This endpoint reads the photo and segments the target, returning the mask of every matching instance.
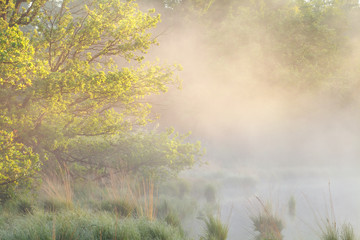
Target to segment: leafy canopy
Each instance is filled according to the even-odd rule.
[[[0,123],[3,139],[8,139],[11,151],[23,151],[22,157],[3,148],[4,155],[9,162],[19,162],[20,171],[31,178],[39,168],[38,160],[45,164],[45,170],[66,163],[73,171],[73,176],[84,177],[85,173],[106,174],[109,169],[123,169],[125,160],[127,166],[137,165],[137,169],[167,170],[174,173],[192,165],[201,153],[199,144],[190,144],[185,141],[186,137],[171,133],[145,132],[142,127],[154,119],[150,113],[151,106],[146,97],[153,94],[165,93],[169,85],[180,86],[180,82],[174,74],[181,67],[162,65],[158,62],[152,63],[143,63],[144,55],[150,46],[157,43],[149,31],[160,21],[160,16],[154,14],[153,9],[143,13],[133,1],[109,0],[91,0],[83,2],[50,0],[41,4],[35,16],[31,15],[36,10],[29,6],[25,12],[17,11],[15,6],[0,4],[3,14],[1,20],[0,83],[0,101],[1,117],[8,120]],[[13,169],[5,172],[4,179],[8,177],[18,170]],[[26,21],[21,19],[22,13],[29,13]],[[18,24],[28,25],[21,29]],[[108,154],[115,151],[118,156]],[[128,149],[123,153],[120,148]]]

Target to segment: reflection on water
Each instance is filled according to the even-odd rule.
[[[348,171],[338,172],[334,169],[332,170],[322,171],[311,170],[300,172],[291,176],[288,171],[275,171],[270,174],[265,174],[264,171],[256,177],[256,184],[248,180],[244,181],[238,180],[238,183],[231,177],[222,181],[224,183],[221,187],[220,196],[221,205],[224,221],[231,213],[229,239],[254,239],[253,227],[249,217],[260,204],[254,196],[258,196],[263,202],[271,202],[274,210],[284,221],[285,227],[283,231],[284,239],[304,239],[311,240],[320,238],[321,228],[328,218],[331,222],[334,217],[339,227],[344,223],[351,223],[356,233],[360,224],[360,177],[353,171]],[[288,213],[288,205],[289,199],[293,196],[296,201],[296,214],[293,219]]]

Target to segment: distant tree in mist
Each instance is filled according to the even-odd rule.
[[[296,214],[296,201],[294,197],[292,196],[291,196],[288,202],[288,212],[290,216],[290,217],[294,218]]]
[[[248,0],[213,0],[201,14],[191,18],[189,10],[177,15],[176,7],[171,11],[175,13],[170,16],[171,20],[175,18],[180,22],[190,21],[182,26],[186,29],[190,24],[199,23],[201,27],[195,28],[203,43],[200,47],[210,56],[208,65],[217,72],[223,72],[227,75],[230,71],[241,76],[239,65],[244,62],[248,64],[252,75],[255,80],[271,84],[307,90],[325,86],[331,88],[335,91],[342,90],[351,85],[357,78],[350,73],[357,74],[350,67],[357,64],[357,60],[351,54],[352,48],[357,47],[355,41],[348,41],[357,33],[360,10],[358,1],[314,0],[271,0],[267,1],[261,0],[252,1]],[[177,9],[185,8],[190,1],[176,1]],[[179,25],[174,25],[175,30]]]
[[[204,192],[204,196],[207,202],[210,203],[214,203],[216,199],[216,190],[214,186],[209,184],[209,185],[206,186]]]
[[[213,40],[219,47],[214,50],[225,59],[241,59],[242,54],[250,56],[249,60],[257,70],[257,78],[275,83],[306,87],[311,87],[328,80],[335,75],[340,66],[346,47],[346,41],[344,33],[346,26],[346,19],[340,3],[334,1],[332,5],[327,1],[242,1],[242,3],[228,10],[228,14],[221,23],[214,23],[219,27],[213,33]]]

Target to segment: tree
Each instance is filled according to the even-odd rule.
[[[353,35],[355,31],[349,31],[349,20],[353,18],[359,5],[357,1],[313,0],[271,0],[267,1],[261,0],[226,0],[222,1],[214,0],[197,21],[201,23],[196,29],[198,35],[203,38],[201,47],[207,54],[211,54],[217,57],[209,58],[208,66],[212,69],[216,69],[215,73],[220,73],[219,78],[223,79],[224,73],[230,76],[225,78],[243,75],[239,70],[239,65],[244,62],[250,66],[243,66],[258,81],[275,86],[305,89],[317,89],[325,85],[333,85],[334,79],[344,72],[342,66],[345,58],[349,57],[349,32]],[[185,8],[190,1],[175,1],[179,5],[177,9]],[[180,21],[184,22],[183,15],[179,15]],[[191,25],[195,25],[192,21]],[[188,24],[184,24],[187,28]]]
[[[23,0],[0,0],[0,18],[3,21],[8,23],[9,27],[17,26],[22,25],[27,25],[31,23],[38,14],[41,7],[45,4],[46,0],[35,0],[31,1]]]
[[[227,15],[220,21],[212,22],[211,8],[207,17],[211,29],[217,29],[211,33],[211,45],[217,46],[211,50],[222,57],[218,59],[241,59],[246,56],[247,61],[252,62],[258,78],[265,81],[277,84],[310,89],[324,83],[336,75],[345,54],[347,43],[345,34],[347,24],[346,13],[341,2],[335,1],[312,0],[308,1],[303,0],[293,1],[266,1],[259,0],[255,1],[232,1],[228,9],[221,11]]]
[[[34,51],[28,40],[17,26],[9,27],[7,23],[0,20],[0,86],[6,89],[13,87],[17,89],[22,89],[31,84],[31,80],[28,78],[23,77],[33,69],[33,63],[32,65]]]
[[[0,2],[0,95],[0,104],[1,108],[0,119],[0,198],[1,202],[13,196],[16,188],[21,187],[29,187],[40,168],[41,163],[37,154],[33,152],[31,148],[16,140],[18,133],[16,127],[11,127],[16,121],[22,121],[18,119],[14,120],[11,115],[14,108],[19,107],[16,105],[12,105],[11,101],[13,92],[24,92],[27,87],[31,85],[31,78],[27,78],[26,75],[34,71],[33,57],[34,51],[29,40],[15,23],[16,22],[25,24],[23,18],[18,16],[19,11],[15,13],[14,8],[18,8],[18,5],[8,1],[4,2]],[[23,13],[22,16],[27,15]]]
[[[142,130],[133,131],[127,134],[122,134],[107,138],[91,137],[93,138],[74,138],[69,145],[69,152],[58,153],[62,159],[67,159],[68,163],[76,163],[77,167],[73,172],[74,175],[80,175],[85,172],[88,179],[97,179],[109,175],[108,169],[125,174],[145,176],[159,178],[171,176],[175,175],[179,172],[192,166],[202,153],[200,142],[193,144],[187,141],[189,134],[181,135],[175,132],[173,128],[164,132]]]
[[[0,130],[0,200],[3,201],[12,196],[16,187],[29,187],[33,181],[34,176],[40,168],[40,164],[38,155],[32,152],[32,150],[20,143],[14,142],[14,133]]]
[[[160,19],[159,15],[155,15],[153,9],[142,13],[133,1],[109,0],[92,0],[83,2],[50,0],[40,7],[35,16],[30,16],[31,24],[23,31],[15,24],[11,26],[12,21],[6,22],[7,18],[3,16],[2,34],[0,38],[6,44],[1,50],[0,61],[10,63],[0,65],[1,83],[0,101],[1,117],[9,120],[0,124],[0,129],[6,133],[17,132],[12,140],[17,147],[26,149],[28,156],[33,150],[44,164],[45,169],[66,163],[72,169],[94,169],[104,173],[110,168],[122,168],[122,162],[102,163],[111,144],[117,139],[116,145],[120,147],[127,141],[133,146],[131,151],[146,152],[147,148],[137,148],[135,141],[145,141],[146,135],[138,133],[140,128],[154,119],[150,113],[151,105],[146,99],[147,95],[165,93],[169,85],[180,85],[174,73],[180,66],[163,66],[158,63],[143,63],[144,55],[150,46],[157,43],[149,31],[156,26]],[[191,166],[200,152],[197,145],[183,143],[184,138],[173,138],[168,135],[152,133],[148,136],[166,144],[175,144],[156,152],[170,161],[160,163],[159,170],[164,163],[169,168],[180,169],[177,165]],[[172,156],[168,151],[177,151],[177,145],[186,150],[180,154],[182,163],[170,164]],[[79,157],[78,152],[88,147],[88,152],[94,152],[99,157],[94,160],[92,156],[85,153]],[[18,20],[17,24],[21,23],[28,24],[28,21]],[[144,159],[142,165],[152,164]],[[127,158],[132,162],[138,158]],[[3,11],[7,12],[8,7],[3,7]],[[122,60],[123,68],[118,64]]]

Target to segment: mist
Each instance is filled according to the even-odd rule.
[[[222,34],[220,26],[219,32],[213,30],[230,50],[226,51],[226,46],[208,46],[204,40],[208,37],[205,30],[208,26],[198,22],[190,24],[184,20],[175,26],[159,25],[164,29],[158,39],[161,44],[149,54],[171,62],[181,63],[183,70],[178,74],[183,81],[183,87],[180,91],[173,89],[168,93],[154,99],[154,111],[160,113],[160,127],[164,128],[172,126],[181,131],[191,131],[193,139],[200,139],[206,150],[205,160],[209,163],[183,174],[184,178],[196,178],[205,179],[217,186],[219,202],[224,222],[230,217],[230,239],[249,239],[253,236],[249,208],[253,209],[258,203],[255,196],[263,200],[272,202],[281,216],[286,219],[284,234],[285,239],[318,239],[321,232],[316,229],[326,217],[330,219],[332,205],[335,210],[336,220],[340,222],[351,222],[357,231],[360,220],[360,193],[357,187],[360,180],[358,173],[360,152],[359,113],[358,80],[353,76],[346,79],[345,75],[357,66],[357,54],[360,47],[355,25],[356,10],[348,15],[350,24],[344,34],[348,42],[347,49],[338,57],[342,59],[338,66],[340,73],[316,83],[299,84],[289,79],[279,83],[282,69],[276,62],[279,57],[267,51],[268,45],[257,42],[237,42]],[[293,195],[297,202],[297,218],[292,220],[287,217],[288,200]],[[251,34],[266,38],[268,33],[263,33],[265,25],[251,30]]]
[[[360,89],[360,2],[356,0],[76,0],[69,1],[44,0],[28,3],[19,0],[0,2],[0,239],[12,240],[63,239],[92,239],[233,240],[238,239],[271,240],[354,240],[360,238],[360,161],[360,98],[358,93]]]

